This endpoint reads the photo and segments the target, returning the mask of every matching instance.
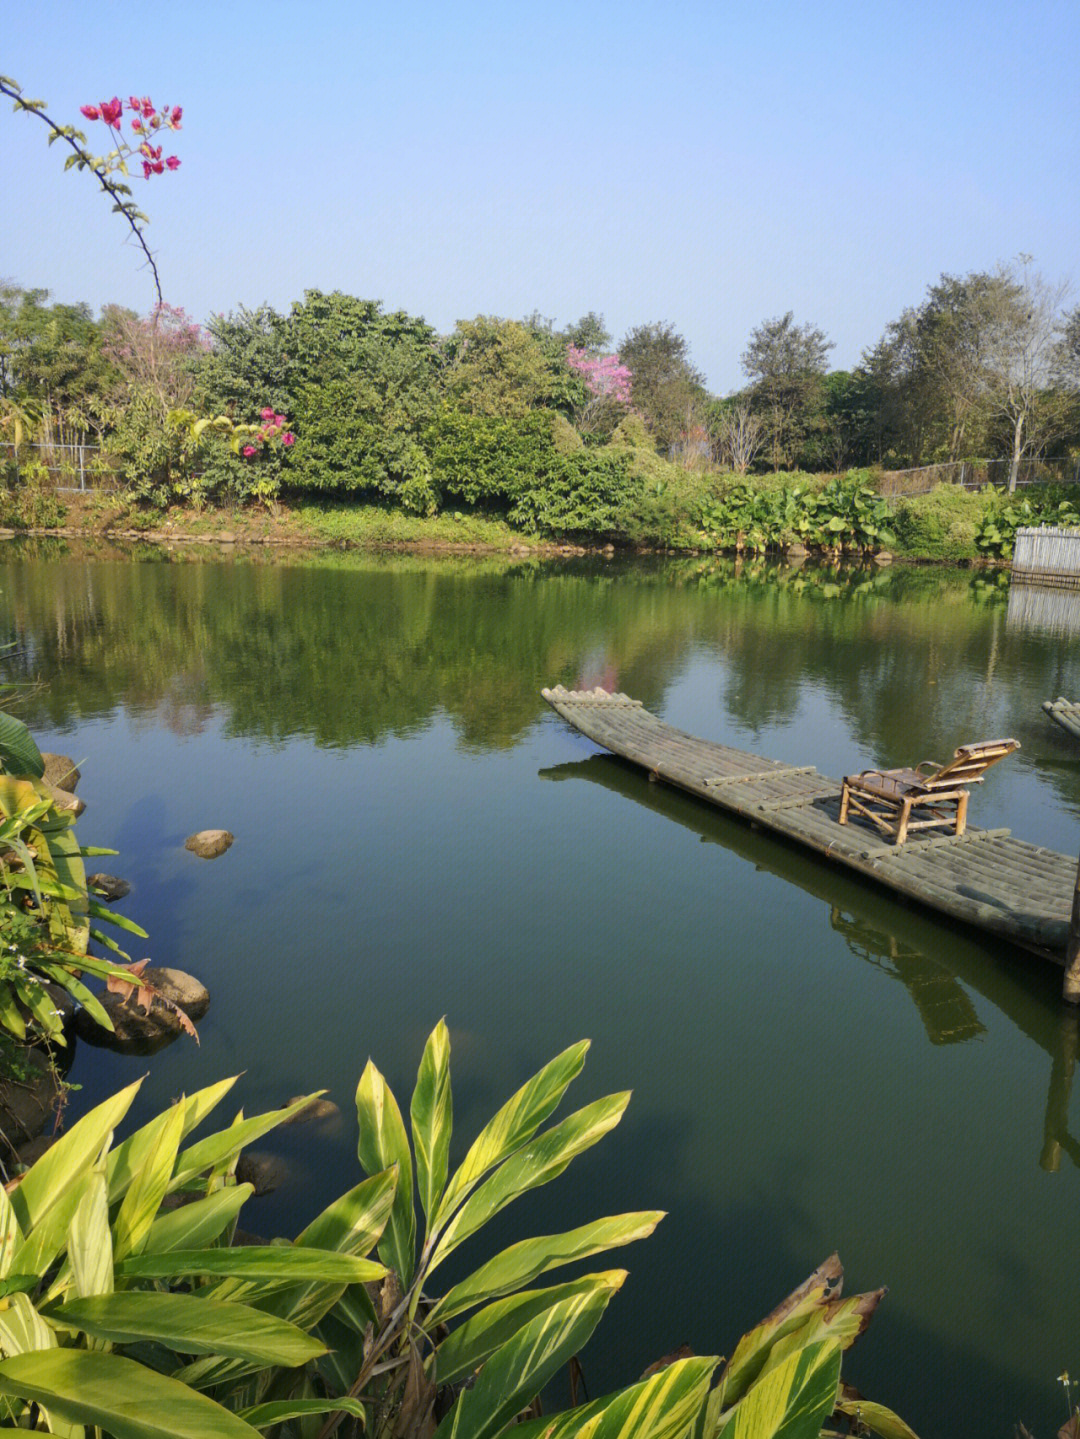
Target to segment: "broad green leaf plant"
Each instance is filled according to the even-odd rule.
[[[123,961],[127,956],[101,922],[145,939],[145,931],[129,919],[112,912],[96,901],[88,891],[84,858],[115,853],[106,849],[80,847],[74,835],[75,814],[58,808],[43,779],[44,761],[26,726],[12,715],[0,712],[0,1027],[20,1041],[43,1037],[56,1046],[66,1044],[62,1023],[46,985],[59,985],[100,1024],[111,1030],[114,1023],[84,981],[84,977],[131,979],[120,965],[87,952],[92,939]]]
[[[231,1090],[231,1079],[184,1098],[117,1145],[113,1139],[140,1086],[133,1084],[86,1115],[0,1197],[0,1398],[8,1423],[86,1439],[273,1435],[328,1439],[334,1433],[377,1439],[493,1439],[515,1424],[525,1439],[813,1439],[829,1423],[891,1439],[914,1439],[892,1412],[861,1400],[839,1382],[841,1354],[865,1328],[881,1293],[839,1299],[842,1272],[834,1256],[741,1341],[717,1378],[717,1357],[682,1358],[621,1391],[557,1415],[521,1420],[550,1379],[583,1347],[626,1275],[616,1268],[533,1287],[540,1275],[647,1236],[663,1215],[655,1211],[616,1215],[569,1231],[518,1240],[445,1289],[436,1280],[442,1261],[517,1197],[550,1181],[619,1122],[629,1096],[612,1094],[544,1128],[582,1067],[588,1044],[575,1044],[546,1065],[505,1103],[453,1167],[448,1028],[440,1022],[425,1046],[407,1123],[383,1076],[369,1062],[357,1088],[360,1163],[368,1172],[291,1241],[236,1248],[234,1225],[252,1187],[234,1179],[239,1151],[303,1109],[315,1095],[191,1142],[191,1134]]]

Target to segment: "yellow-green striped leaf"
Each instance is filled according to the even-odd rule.
[[[719,1439],[818,1439],[822,1426],[836,1405],[842,1353],[838,1344],[822,1342],[797,1351],[767,1373],[761,1375],[749,1388],[721,1429]]]
[[[568,1086],[582,1069],[590,1041],[582,1041],[566,1050],[546,1065],[511,1097],[481,1132],[470,1148],[462,1164],[451,1179],[438,1209],[432,1229],[441,1229],[476,1183],[494,1166],[531,1138],[539,1126],[556,1108]]]
[[[413,1200],[413,1173],[410,1147],[399,1107],[383,1076],[369,1059],[364,1069],[356,1093],[356,1105],[359,1123],[358,1155],[361,1165],[370,1174],[398,1166],[398,1180],[391,1212],[379,1246],[379,1257],[396,1272],[406,1288],[411,1281],[415,1266],[416,1227]]]
[[[437,1346],[435,1356],[435,1377],[440,1387],[450,1384],[472,1372],[526,1323],[566,1298],[604,1288],[618,1288],[626,1278],[626,1270],[613,1270],[583,1277],[565,1284],[537,1290],[529,1290],[494,1302],[486,1306],[456,1328]]]
[[[66,1423],[97,1425],[115,1439],[252,1439],[258,1431],[203,1395],[132,1360],[111,1354],[67,1348],[6,1358],[0,1364],[0,1394],[39,1404]]]
[[[8,1306],[0,1312],[0,1347],[5,1357],[55,1348],[57,1344],[56,1337],[40,1316],[27,1295],[21,1291],[9,1296]]]
[[[292,1419],[335,1412],[340,1412],[366,1421],[366,1409],[360,1401],[346,1397],[336,1399],[314,1398],[273,1401],[253,1406],[239,1411],[239,1417],[256,1429],[265,1429]]]
[[[90,1180],[77,1207],[69,1229],[67,1250],[76,1292],[79,1297],[110,1293],[114,1289],[112,1236],[110,1231],[106,1185],[103,1163]]]
[[[865,1330],[885,1291],[881,1289],[841,1300],[834,1299],[813,1311],[798,1327],[774,1342],[761,1372],[766,1373],[798,1350],[818,1341],[832,1341],[846,1351]]]
[[[762,1321],[741,1338],[723,1373],[725,1404],[732,1407],[761,1372],[767,1360],[772,1345],[804,1324],[807,1318],[840,1292],[844,1273],[835,1252]]]
[[[123,1089],[83,1116],[43,1155],[38,1159],[11,1193],[12,1205],[25,1235],[41,1223],[44,1217],[68,1195],[73,1186],[81,1185],[107,1138],[127,1112],[141,1084],[140,1080]]]
[[[147,1253],[162,1254],[185,1248],[200,1248],[217,1239],[236,1217],[243,1204],[254,1192],[252,1184],[228,1185],[205,1198],[158,1216],[151,1226],[145,1247]]]
[[[619,1122],[631,1097],[628,1091],[598,1100],[572,1115],[510,1156],[460,1207],[443,1232],[428,1269],[429,1273],[454,1249],[509,1203],[527,1191],[541,1186],[561,1174],[573,1158],[596,1143]]]
[[[840,1398],[835,1405],[837,1409],[871,1431],[882,1439],[917,1439],[915,1433],[903,1420],[887,1407],[871,1401]]]
[[[514,1291],[550,1269],[647,1237],[665,1215],[662,1211],[647,1211],[608,1217],[559,1235],[543,1236],[520,1242],[504,1250],[454,1287],[437,1302],[428,1316],[428,1326],[448,1319],[475,1305]]]
[[[22,1243],[23,1237],[13,1206],[6,1190],[0,1184],[0,1280],[7,1278],[10,1273],[13,1256]]]
[[[241,1121],[194,1144],[179,1154],[171,1188],[176,1188],[203,1172],[225,1164],[249,1144],[302,1110],[325,1091],[318,1092],[298,1098],[286,1107]]]
[[[366,1283],[381,1280],[387,1272],[382,1265],[368,1259],[319,1249],[276,1244],[196,1250],[173,1250],[164,1254],[150,1252],[133,1255],[117,1263],[116,1275],[125,1278],[162,1278],[191,1275],[209,1275],[278,1281],[317,1280],[341,1284]]]
[[[440,1020],[425,1046],[411,1103],[411,1126],[416,1165],[417,1185],[421,1202],[429,1227],[446,1184],[448,1169],[448,1158],[452,1127],[452,1101],[449,1070],[450,1042],[445,1020]]]
[[[134,1291],[74,1300],[50,1308],[44,1315],[52,1324],[118,1343],[156,1342],[181,1353],[216,1354],[243,1359],[255,1364],[294,1367],[326,1352],[324,1345],[293,1324],[245,1305],[200,1298],[193,1295]]]
[[[514,1439],[618,1439],[680,1439],[688,1433],[707,1401],[711,1376],[719,1361],[715,1355],[676,1361],[648,1378],[626,1389],[554,1416],[530,1420],[515,1428]]]
[[[135,1175],[143,1167],[149,1150],[156,1141],[158,1116],[118,1145],[110,1155],[107,1169],[110,1203],[122,1198]],[[235,1076],[218,1082],[179,1100],[177,1106],[184,1112],[183,1138],[195,1129],[238,1081]]]
[[[184,1109],[178,1104],[170,1107],[156,1121],[156,1134],[148,1149],[144,1162],[131,1181],[116,1218],[113,1233],[114,1253],[117,1260],[140,1252],[144,1246],[161,1204],[170,1186],[176,1158],[183,1135]]]
[[[535,1396],[555,1373],[586,1343],[618,1285],[604,1286],[565,1298],[524,1325],[484,1364],[473,1387],[463,1390],[446,1419],[439,1426],[436,1433],[446,1439],[493,1439]]]

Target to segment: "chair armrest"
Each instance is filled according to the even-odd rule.
[[[921,772],[924,766],[928,766],[934,770],[939,770],[944,767],[938,762],[933,760],[922,760],[914,767],[917,772]]]

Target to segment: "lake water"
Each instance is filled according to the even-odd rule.
[[[291,1128],[263,1143],[293,1165],[290,1183],[245,1211],[246,1228],[290,1234],[356,1178],[354,1089],[370,1054],[406,1106],[426,1033],[445,1013],[452,1042],[457,1154],[507,1095],[561,1048],[586,1035],[594,1045],[566,1109],[618,1088],[635,1091],[625,1122],[557,1181],[506,1212],[496,1234],[463,1251],[468,1268],[499,1244],[633,1208],[669,1211],[655,1237],[589,1266],[627,1265],[632,1275],[581,1358],[591,1394],[617,1386],[681,1343],[719,1354],[835,1248],[846,1266],[848,1292],[889,1284],[891,1292],[845,1366],[846,1378],[901,1413],[922,1436],[1010,1436],[1019,1418],[1041,1439],[1064,1420],[1061,1371],[1080,1373],[1080,1097],[1068,1092],[1077,1026],[1059,1003],[1060,971],[898,901],[600,754],[543,705],[542,685],[618,687],[689,732],[831,774],[946,755],[960,742],[1015,734],[1023,748],[973,794],[971,819],[1072,854],[1080,847],[1080,747],[1044,719],[1041,700],[1080,693],[1080,649],[1067,617],[1043,624],[1010,604],[1006,577],[937,568],[833,571],[707,561],[525,561],[241,555],[230,561],[146,552],[129,559],[7,545],[0,570],[0,632],[21,648],[9,671],[45,681],[22,710],[43,747],[72,754],[83,768],[81,840],[121,850],[103,865],[133,882],[122,908],[151,932],[131,953],[198,974],[213,993],[199,1048],[182,1040],[148,1061],[81,1048],[73,1110],[148,1070],[136,1113],[147,1118],[176,1094],[243,1069],[239,1100],[248,1115],[324,1086],[345,1112],[339,1129]],[[232,829],[237,843],[214,863],[184,852],[185,835],[209,826]]]

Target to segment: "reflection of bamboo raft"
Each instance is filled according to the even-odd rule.
[[[1043,703],[1042,708],[1049,718],[1064,729],[1075,738],[1080,740],[1080,705],[1069,701],[1063,697],[1059,697],[1055,702],[1047,701]]]
[[[1075,859],[1011,837],[1008,831],[968,829],[963,836],[917,833],[898,847],[859,820],[839,826],[840,783],[805,767],[788,765],[697,738],[666,724],[627,696],[601,691],[575,692],[559,687],[543,691],[544,697],[567,722],[598,744],[646,769],[655,778],[672,784],[947,915],[993,933],[1063,966],[1076,871]]]

